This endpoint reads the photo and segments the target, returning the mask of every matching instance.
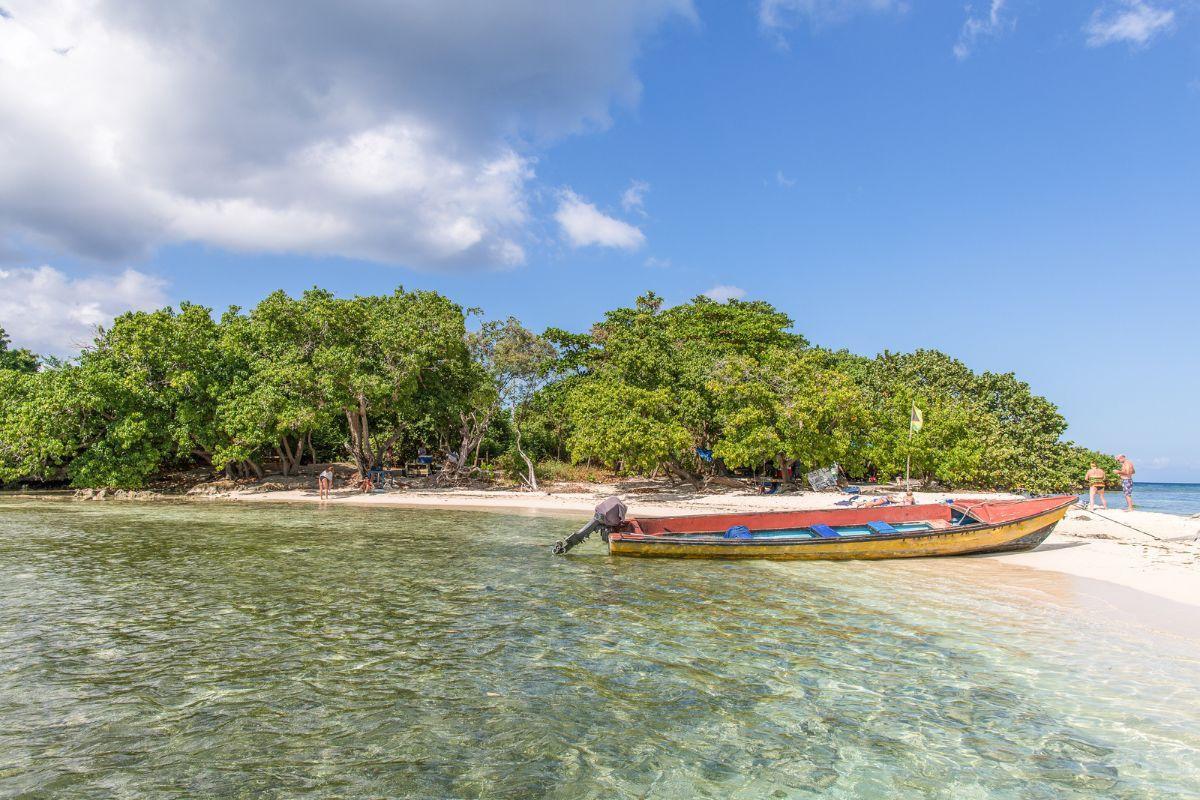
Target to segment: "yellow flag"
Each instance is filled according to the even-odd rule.
[[[910,422],[910,433],[918,433],[923,427],[923,415],[920,409],[913,404]]]

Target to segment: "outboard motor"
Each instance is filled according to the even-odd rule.
[[[565,539],[554,543],[554,554],[564,554],[577,545],[585,540],[596,530],[600,530],[602,538],[607,541],[608,533],[622,525],[627,511],[626,505],[615,495],[602,501],[595,507],[593,520],[578,531]]]

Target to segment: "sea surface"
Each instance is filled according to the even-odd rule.
[[[595,540],[562,558],[548,547],[580,521],[550,516],[279,505],[90,503],[2,499],[0,520],[0,798],[697,798],[1177,798],[1200,797],[1200,651],[1189,637],[1120,624],[1070,576],[1006,566],[996,558],[834,563],[700,562],[611,559]]]
[[[1200,514],[1200,484],[1182,483],[1161,483],[1135,482],[1133,495],[1136,510],[1166,513],[1187,516]],[[1110,507],[1125,508],[1125,501],[1121,489],[1106,491],[1106,498]],[[1080,495],[1085,503],[1088,499],[1088,492]]]

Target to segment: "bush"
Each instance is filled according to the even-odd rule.
[[[559,482],[578,482],[601,483],[612,481],[615,477],[613,473],[601,467],[591,466],[584,464],[576,464],[555,460],[547,460],[536,464],[536,470],[539,480]]]

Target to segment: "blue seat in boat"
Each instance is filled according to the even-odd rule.
[[[726,539],[749,539],[753,538],[752,532],[745,525],[736,525],[727,529],[723,536]]]
[[[888,523],[883,521],[873,521],[866,524],[874,533],[881,534],[890,534],[899,533],[899,531]]]
[[[836,530],[829,526],[824,524],[819,524],[809,527],[812,531],[822,538],[838,538],[839,535]]]

